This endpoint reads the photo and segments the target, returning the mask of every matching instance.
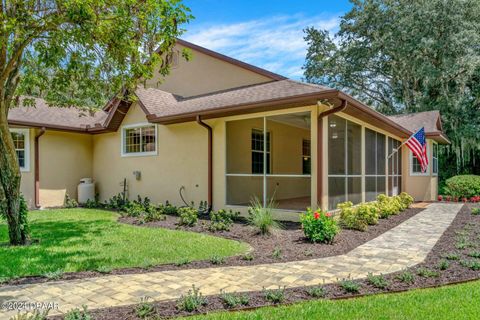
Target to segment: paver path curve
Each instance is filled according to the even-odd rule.
[[[229,292],[256,291],[264,288],[275,288],[279,286],[295,287],[333,282],[345,278],[363,278],[370,272],[375,274],[394,272],[422,262],[451,223],[462,206],[461,204],[433,203],[423,211],[374,239],[343,255],[309,260],[249,266],[235,266],[199,269],[189,269],[138,274],[116,275],[85,279],[13,286],[0,287],[0,303],[7,301],[20,301],[53,302],[58,303],[58,310],[53,310],[50,315],[67,311],[75,307],[86,305],[91,309],[139,303],[142,297],[148,296],[157,301],[176,299],[191,288],[192,284],[200,288],[204,295],[218,294],[221,289]],[[0,310],[0,319],[7,319],[17,312]]]

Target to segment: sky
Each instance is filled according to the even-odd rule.
[[[181,38],[207,48],[296,80],[301,80],[303,73],[302,67],[304,63],[307,46],[304,40],[304,28],[312,26],[333,32],[337,31],[340,18],[351,6],[348,0],[296,0],[259,0],[255,1],[247,0],[184,0],[185,4],[190,8],[195,19],[188,24],[184,26],[187,30]]]

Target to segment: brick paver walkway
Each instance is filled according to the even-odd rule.
[[[66,311],[84,304],[91,309],[139,303],[142,297],[148,296],[157,301],[175,299],[190,289],[194,283],[204,295],[218,294],[221,289],[229,292],[253,291],[281,286],[295,287],[333,282],[347,277],[362,278],[369,272],[376,274],[394,272],[422,262],[461,208],[461,204],[435,204],[430,205],[422,212],[376,238],[343,255],[309,260],[261,265],[178,270],[126,275],[115,275],[78,280],[52,282],[39,284],[0,287],[0,302],[15,301],[58,302],[59,309],[49,314]],[[0,319],[7,318],[15,313],[0,310]]]

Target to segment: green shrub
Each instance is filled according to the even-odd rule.
[[[135,312],[138,318],[143,319],[149,319],[155,312],[155,308],[153,304],[149,301],[150,297],[145,297],[141,299],[141,303],[135,307]]]
[[[379,213],[378,207],[374,204],[370,203],[363,203],[359,205],[354,207],[352,202],[348,201],[337,205],[340,210],[340,223],[344,228],[365,231],[368,225],[373,225],[378,223]]]
[[[414,274],[407,270],[405,270],[400,273],[400,274],[395,277],[402,282],[410,284],[415,282],[415,278]]]
[[[325,213],[320,210],[313,212],[309,207],[306,212],[300,215],[300,219],[305,236],[312,242],[327,243],[332,243],[335,237],[338,233],[339,229],[336,222],[333,217],[330,213]]]
[[[282,227],[278,221],[274,220],[273,216],[274,204],[272,199],[265,208],[258,198],[254,198],[251,203],[251,205],[248,210],[249,214],[248,220],[249,224],[257,229],[260,234],[264,235],[268,235]]]
[[[105,207],[118,211],[125,211],[125,207],[129,204],[129,200],[125,197],[125,201],[123,192],[116,195],[112,196],[109,200],[105,202]]]
[[[379,212],[379,217],[382,218],[388,218],[389,216],[397,214],[405,208],[406,208],[403,203],[400,197],[401,196],[389,197],[383,194],[381,194],[377,196],[377,200],[376,204],[378,208]]]
[[[344,289],[345,292],[350,293],[358,293],[360,290],[361,286],[359,283],[352,280],[344,280],[340,282],[340,286]]]
[[[148,211],[144,213],[143,218],[144,216],[144,221],[147,222],[161,221],[166,220],[166,216],[163,212],[163,207],[161,207],[161,206],[157,208],[151,205]]]
[[[198,210],[194,208],[190,207],[183,207],[178,209],[178,213],[180,217],[179,224],[181,225],[193,227],[198,221]]]
[[[417,269],[417,274],[422,277],[438,277],[439,275],[439,273],[435,271],[431,270],[427,268],[422,267]]]
[[[468,256],[475,258],[480,258],[480,251],[472,251],[468,253]]]
[[[247,294],[239,295],[235,293],[228,293],[221,291],[221,298],[223,302],[224,305],[228,308],[234,308],[240,305],[244,306],[249,304],[250,300],[249,296]]]
[[[50,310],[45,310],[41,312],[37,310],[36,310],[31,313],[30,312],[20,313],[10,318],[10,320],[47,320],[48,318],[48,314]]]
[[[447,270],[449,268],[450,264],[447,260],[442,260],[438,265],[438,269],[443,270]]]
[[[312,297],[316,298],[320,298],[325,297],[326,293],[325,289],[324,288],[320,286],[315,286],[317,287],[314,287],[307,289],[307,293]]]
[[[383,275],[373,275],[372,273],[368,273],[367,278],[367,282],[375,288],[384,289],[388,287],[389,283],[385,278]]]
[[[57,280],[61,279],[64,273],[64,271],[60,269],[57,270],[44,273],[44,277],[45,277],[51,280]]]
[[[474,215],[480,215],[480,208],[472,208],[471,210],[471,214]]]
[[[469,198],[480,195],[480,176],[474,175],[459,175],[450,178],[446,180],[446,186],[444,189],[446,194],[452,196],[456,198]]]
[[[414,201],[414,198],[412,196],[405,192],[401,192],[399,196],[402,203],[404,204],[405,208],[409,208]]]
[[[181,311],[185,311],[189,312],[198,311],[199,308],[208,304],[208,300],[204,297],[203,296],[199,289],[192,285],[192,289],[188,291],[187,295],[182,295],[177,301],[177,309]]]
[[[234,212],[231,210],[225,210],[221,209],[223,210],[213,211],[213,209],[210,213],[210,221],[209,230],[213,232],[218,231],[229,231],[235,219],[239,216],[239,212]]]
[[[99,193],[95,193],[95,195],[94,200],[88,199],[84,205],[84,207],[92,209],[97,208],[101,208],[102,206],[101,202],[99,200]]]
[[[452,252],[445,254],[444,258],[445,257],[448,260],[459,260],[459,255],[453,252]]]
[[[180,266],[187,265],[191,263],[191,260],[187,258],[182,258],[182,259],[176,262],[175,263],[176,266]]]
[[[247,253],[242,256],[242,260],[248,261],[252,261],[254,258],[254,257],[253,253]]]
[[[145,213],[145,209],[144,209],[143,205],[137,202],[130,202],[125,208],[126,215],[130,217],[139,217]]]
[[[89,313],[87,309],[87,306],[84,305],[82,310],[78,309],[78,308],[68,311],[64,318],[64,320],[91,320],[93,319],[91,315]]]
[[[162,207],[163,211],[164,214],[169,215],[178,215],[178,208],[175,206],[169,203],[169,201],[166,201],[165,205]]]
[[[281,259],[282,257],[282,250],[278,247],[274,249],[272,253],[272,258],[275,259]]]
[[[64,207],[67,208],[77,208],[79,206],[77,201],[69,196],[68,194],[65,194]]]
[[[223,257],[218,255],[214,255],[210,258],[210,262],[215,265],[217,265],[224,264],[225,262],[225,257]]]
[[[285,287],[280,287],[277,289],[267,290],[264,288],[263,290],[264,296],[266,300],[275,304],[282,303],[285,299]]]

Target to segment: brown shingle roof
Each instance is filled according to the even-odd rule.
[[[440,113],[437,109],[432,111],[427,111],[415,113],[395,115],[393,116],[388,116],[388,118],[413,132],[418,130],[423,127],[424,127],[427,137],[431,138],[441,143],[450,143],[449,139],[443,134]]]
[[[21,106],[13,108],[9,110],[8,119],[9,123],[18,125],[22,125],[36,127],[46,126],[45,127],[68,130],[75,131],[86,131],[87,127],[92,127],[96,125],[103,125],[108,115],[105,111],[99,111],[92,113],[88,111],[84,111],[73,107],[69,108],[51,107],[42,99],[38,98],[34,98],[35,107],[25,107]]]
[[[424,126],[426,133],[441,131],[440,116],[439,111],[435,110],[433,111],[428,111],[416,113],[405,114],[390,116],[388,118],[408,129],[413,132],[414,132]]]
[[[157,89],[140,87],[135,91],[140,101],[150,114],[159,119],[174,116],[199,112],[209,110],[216,110],[227,107],[232,108],[236,106],[253,104],[265,101],[277,100],[313,94],[337,91],[327,87],[299,82],[291,80],[281,80],[236,88],[227,90],[184,99],[167,92]]]

